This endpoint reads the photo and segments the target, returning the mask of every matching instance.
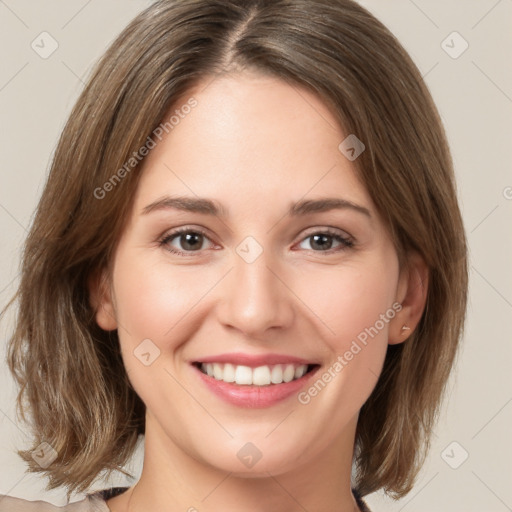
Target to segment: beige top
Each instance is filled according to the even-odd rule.
[[[99,495],[94,494],[88,496],[84,499],[67,505],[62,507],[58,507],[43,501],[30,501],[3,495],[0,495],[0,512],[110,512],[105,500]]]

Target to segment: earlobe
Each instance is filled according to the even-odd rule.
[[[105,270],[100,270],[89,275],[88,283],[90,303],[95,315],[96,322],[101,329],[108,331],[117,329],[117,324],[114,306],[113,304],[112,295]]]
[[[396,299],[403,307],[400,311],[390,323],[388,344],[398,344],[404,342],[409,338],[416,328],[421,319],[426,303],[429,280],[429,270],[427,265],[421,256],[417,253],[413,253],[409,255],[408,264],[401,275]]]

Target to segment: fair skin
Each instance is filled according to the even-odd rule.
[[[140,481],[123,494],[106,502],[112,512],[242,510],[246,512],[353,511],[358,509],[349,486],[358,413],[375,386],[389,344],[405,342],[418,323],[426,301],[427,270],[419,257],[411,257],[411,269],[400,271],[395,248],[363,184],[357,179],[354,165],[337,148],[346,136],[325,104],[312,93],[270,77],[244,72],[206,80],[186,95],[180,105],[193,95],[198,104],[147,156],[131,214],[114,255],[111,287],[93,286],[92,295],[97,308],[97,322],[104,330],[118,329],[123,359],[132,385],[147,406],[144,465]],[[294,384],[247,385],[225,384],[226,394],[214,392],[218,379],[204,375],[198,367],[206,359],[213,362],[227,355],[247,356],[247,366],[273,368],[272,356],[302,359],[312,371],[299,378],[292,393],[277,400],[268,395],[268,388]],[[307,404],[298,400],[350,348],[353,341],[396,303],[403,305],[350,361]],[[161,206],[144,213],[145,208],[168,195],[210,199],[226,210],[224,217]],[[326,198],[341,198],[368,210],[368,214],[351,207],[287,215],[291,203]],[[144,350],[154,361],[146,366],[134,353],[143,340],[150,339]],[[236,388],[253,389],[234,402],[224,396]],[[188,227],[192,239],[181,235],[159,242],[177,228]],[[171,253],[169,249],[186,252],[186,256]],[[348,247],[337,236],[351,240]],[[251,466],[252,456],[262,456]],[[259,254],[254,260],[243,256]]]

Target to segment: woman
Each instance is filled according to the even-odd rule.
[[[428,448],[429,437],[463,329],[467,287],[466,245],[448,147],[437,111],[416,67],[390,32],[368,12],[350,0],[260,0],[232,1],[159,0],[137,17],[114,42],[96,68],[64,129],[24,252],[16,328],[9,346],[9,365],[20,386],[19,406],[33,421],[34,447],[20,453],[31,469],[49,476],[50,486],[85,492],[101,471],[121,468],[144,433],[144,468],[135,486],[92,494],[64,510],[140,511],[145,510],[289,510],[368,510],[362,497],[381,488],[397,499],[410,491]],[[3,497],[0,510],[50,510],[51,506]]]

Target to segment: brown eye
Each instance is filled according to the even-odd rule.
[[[203,235],[197,233],[192,232],[188,233],[179,234],[176,238],[177,239],[181,248],[187,251],[192,251],[197,250],[201,248],[203,244]]]
[[[312,250],[316,252],[323,252],[327,251],[336,252],[353,246],[353,242],[349,239],[340,235],[339,233],[328,231],[324,232],[320,232],[312,234],[303,239],[302,243],[309,240],[310,247],[301,247],[307,250]]]
[[[184,255],[187,253],[200,252],[204,247],[205,241],[209,241],[209,238],[203,233],[199,231],[190,229],[182,229],[168,234],[161,240],[160,245],[164,246],[166,249],[173,253]]]

